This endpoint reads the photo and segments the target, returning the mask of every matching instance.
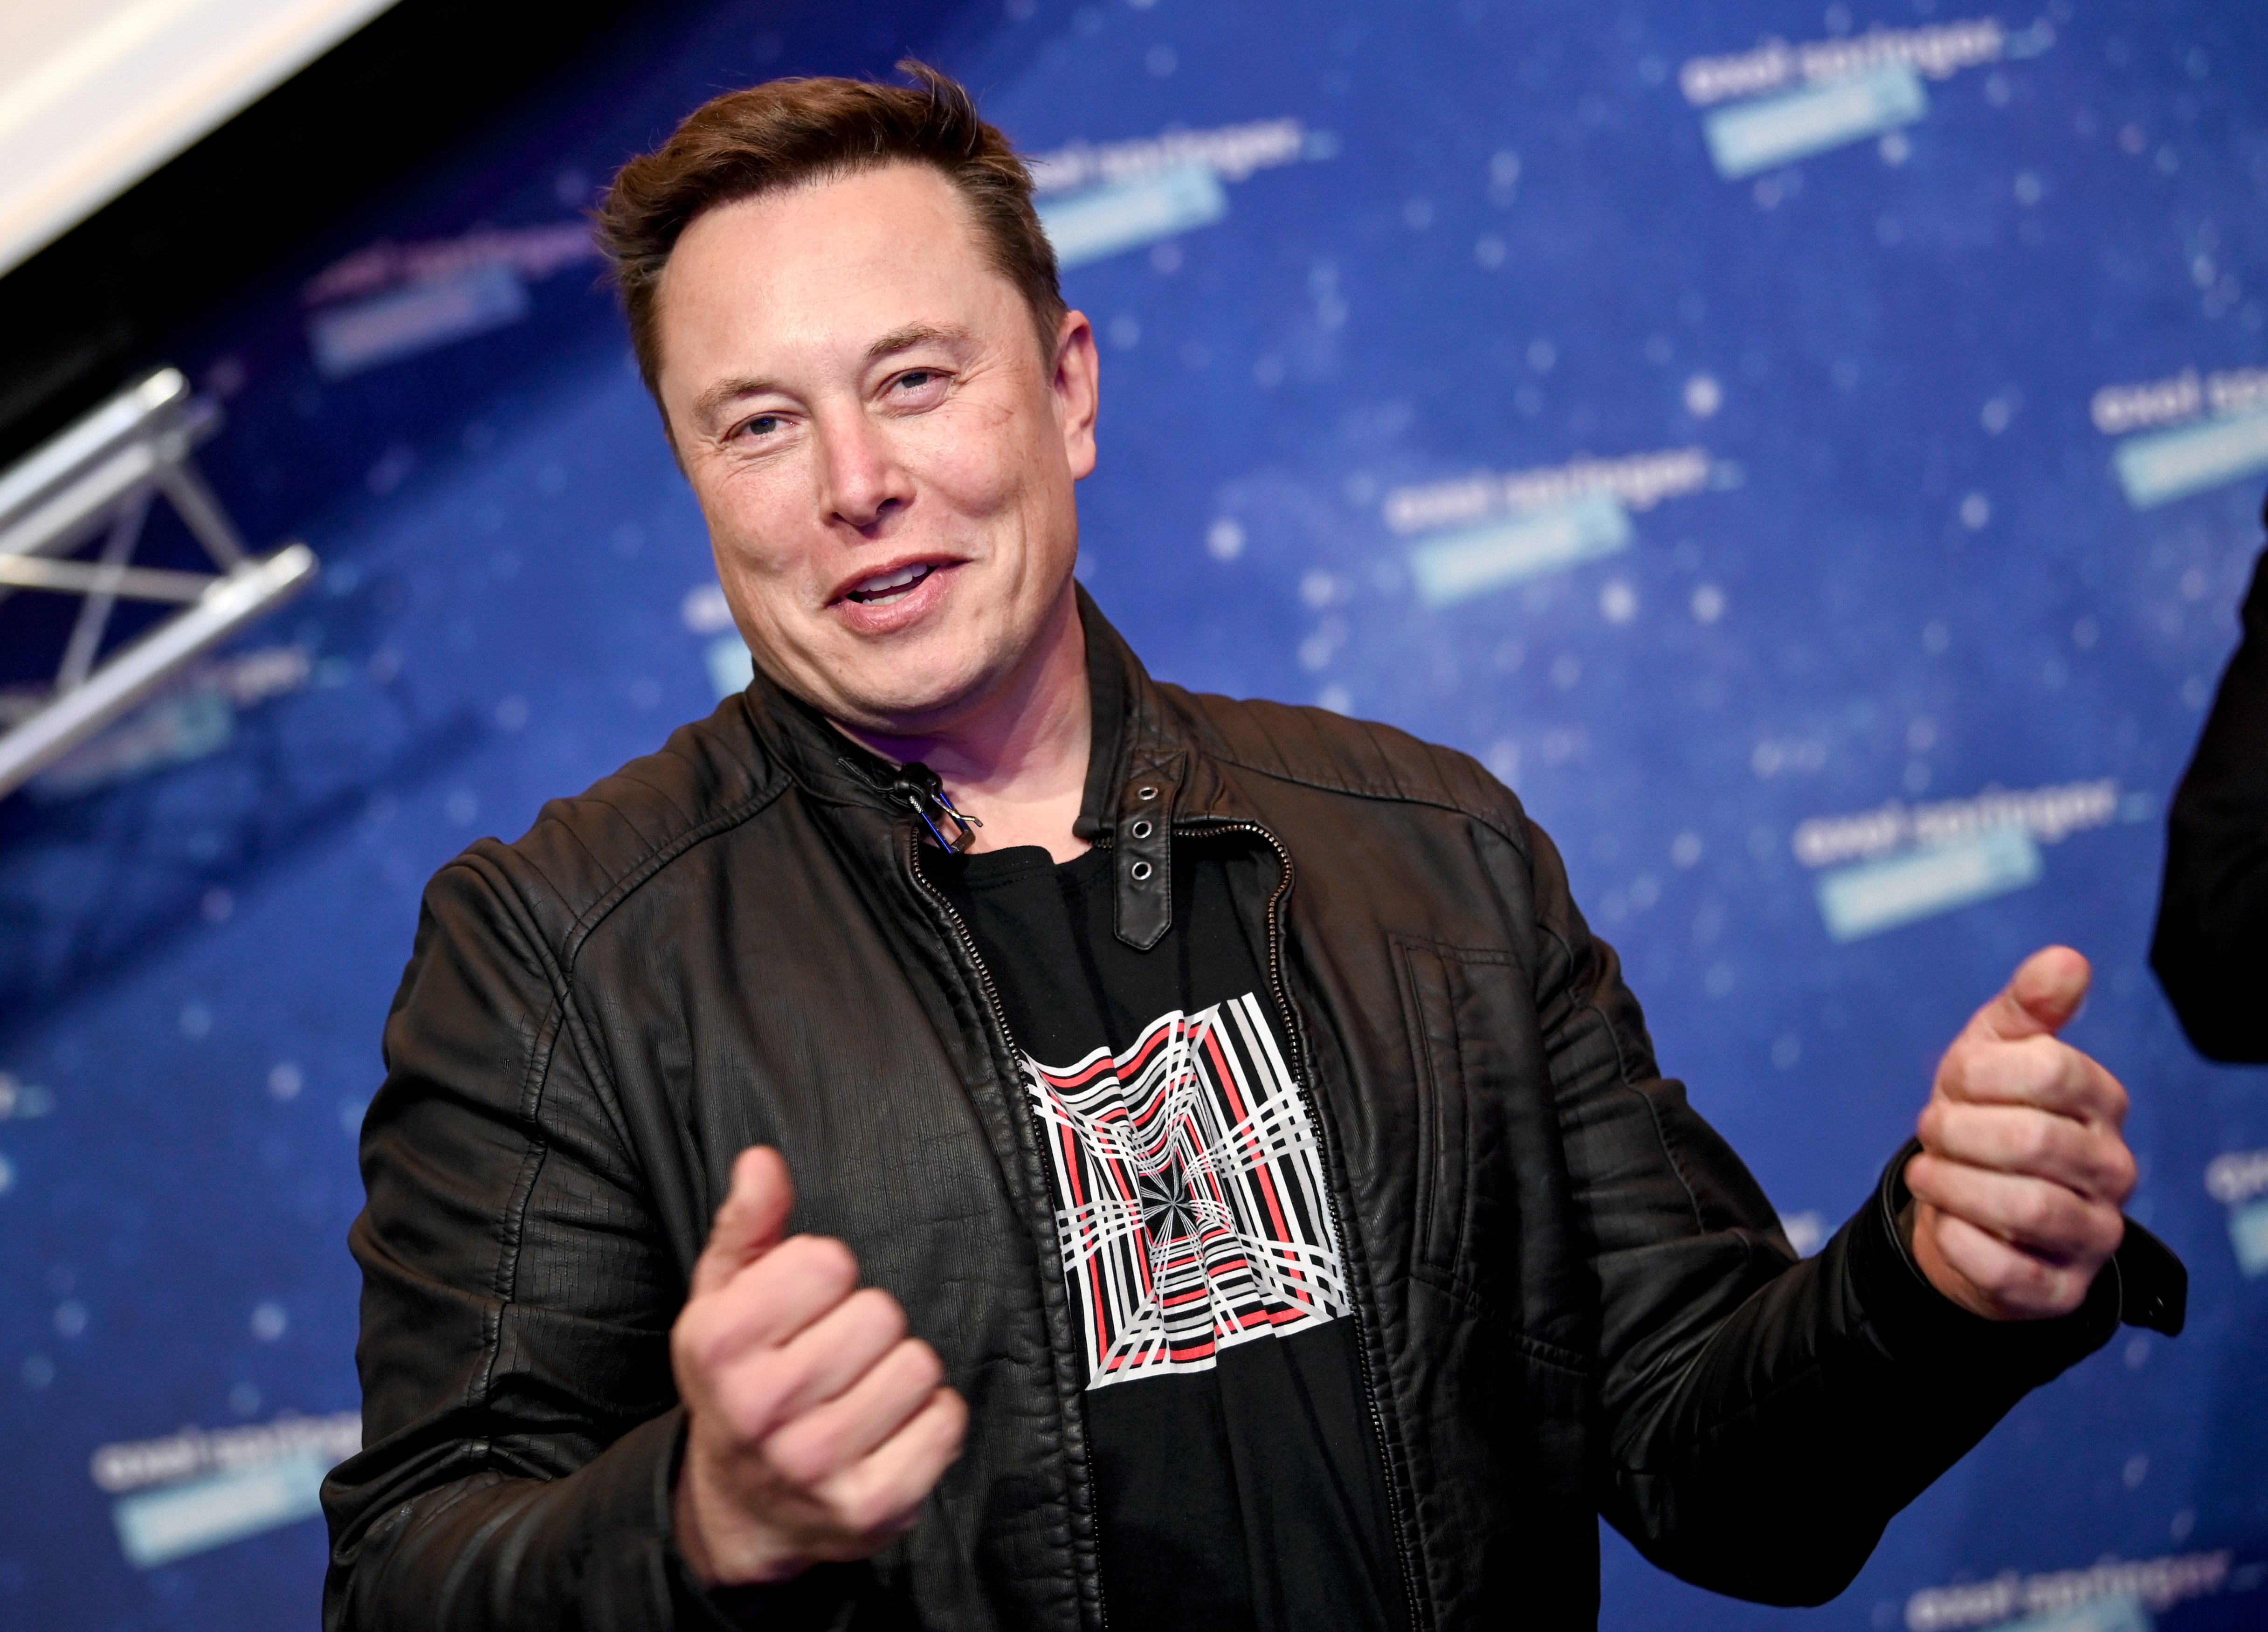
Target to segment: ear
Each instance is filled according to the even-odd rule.
[[[1074,480],[1082,479],[1093,472],[1097,461],[1095,427],[1099,407],[1099,357],[1092,325],[1081,312],[1066,311],[1057,332],[1050,387],[1068,464]]]

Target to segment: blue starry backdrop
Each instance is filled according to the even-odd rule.
[[[1083,491],[1082,577],[1162,677],[1387,720],[1482,758],[1559,840],[1587,913],[1624,953],[1665,1062],[1749,1159],[1807,1250],[1855,1208],[1923,1102],[1935,1053],[2031,947],[2066,940],[2096,960],[2097,991],[2072,1034],[2132,1085],[2143,1217],[2192,1268],[2191,1328],[2178,1342],[2130,1332],[2022,1407],[1894,1525],[1857,1584],[1818,1611],[1767,1611],[1688,1590],[1608,1540],[1606,1627],[2194,1629],[2268,1625],[2268,1079],[2194,1056],[2145,966],[2167,804],[2232,643],[2268,467],[2268,12],[2193,0],[2071,0],[1999,12],[1961,0],[1616,0],[1613,4],[1118,0],[832,8],[724,3],[656,9],[293,264],[247,268],[234,304],[175,337],[173,357],[226,419],[202,463],[256,545],[305,539],[324,563],[317,587],[0,808],[0,1623],[51,1628],[310,1628],[325,1551],[314,1482],[357,1443],[354,1140],[425,877],[478,834],[507,836],[740,685],[748,671],[580,218],[615,166],[714,92],[783,72],[883,73],[909,49],[963,77],[1035,162],[1049,228],[1104,351],[1103,461]]]

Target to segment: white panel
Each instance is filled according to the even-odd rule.
[[[393,0],[0,0],[0,273],[18,264],[387,8]]]

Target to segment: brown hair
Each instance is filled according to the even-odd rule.
[[[623,165],[596,212],[596,240],[611,262],[643,379],[659,402],[656,302],[661,276],[679,237],[696,217],[715,206],[815,180],[834,179],[900,162],[930,165],[953,184],[968,206],[993,264],[1021,292],[1040,334],[1042,359],[1050,364],[1064,311],[1055,255],[1034,209],[1030,174],[1003,134],[982,119],[966,89],[947,77],[909,57],[897,65],[918,88],[829,77],[784,78],[717,97],[689,114],[661,147]]]

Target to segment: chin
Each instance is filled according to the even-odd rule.
[[[948,723],[962,708],[988,689],[989,669],[957,664],[942,671],[933,667],[836,675],[835,704],[821,703],[822,711],[836,716],[843,724],[891,735],[916,735]]]

